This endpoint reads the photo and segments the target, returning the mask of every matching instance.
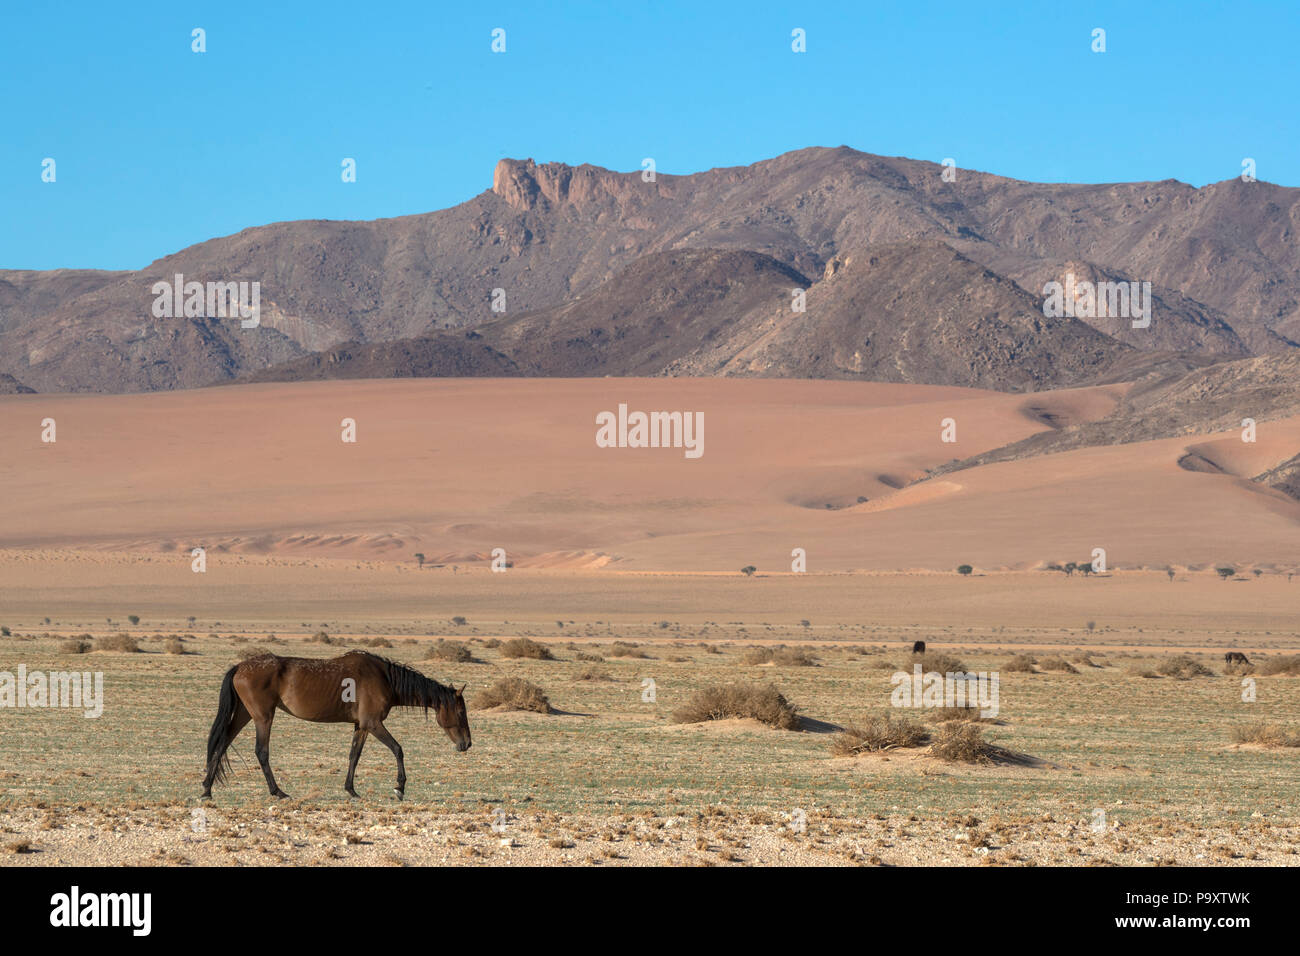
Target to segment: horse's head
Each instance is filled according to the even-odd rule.
[[[454,695],[439,705],[436,710],[436,722],[442,727],[459,751],[463,752],[471,747],[471,735],[467,717],[467,708],[463,693],[467,684],[458,689],[452,687]]]

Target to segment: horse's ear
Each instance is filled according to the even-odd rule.
[[[458,696],[463,696],[464,690],[468,687],[467,683],[464,683],[456,692]]]

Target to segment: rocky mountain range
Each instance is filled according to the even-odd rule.
[[[1292,354],[1300,340],[1300,190],[1234,179],[1198,189],[1175,181],[1097,185],[1035,184],[959,169],[951,182],[937,164],[839,149],[804,149],[751,165],[647,180],[639,173],[507,159],[497,164],[491,188],[452,209],[372,222],[303,221],[272,224],[191,246],[137,271],[0,271],[0,374],[7,390],[124,392],[195,387],[237,381],[334,377],[674,375],[808,377],[964,385],[1018,391],[1186,374],[1216,362]],[[154,284],[178,275],[187,281],[260,283],[260,325],[248,329],[232,318],[156,316]],[[1078,317],[1044,315],[1044,285],[1069,275],[1079,282],[1150,283],[1151,324],[1075,309]]]

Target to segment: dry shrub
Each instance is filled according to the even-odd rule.
[[[1028,654],[1017,654],[1002,666],[1001,670],[1005,672],[1016,673],[1033,673],[1037,662],[1036,658]]]
[[[1264,676],[1276,676],[1281,675],[1300,676],[1300,655],[1287,655],[1263,660],[1258,666],[1258,673]]]
[[[517,677],[506,677],[498,680],[473,698],[472,706],[477,709],[500,707],[511,710],[518,710],[549,714],[552,710],[546,695],[539,686]]]
[[[1225,665],[1223,672],[1225,676],[1245,676],[1255,674],[1257,670],[1256,664],[1245,664],[1238,662],[1233,662]]]
[[[609,657],[615,657],[639,659],[649,659],[649,655],[637,645],[619,641],[614,643],[609,649],[607,653]]]
[[[460,642],[439,639],[428,648],[425,659],[446,661],[457,663],[466,663],[474,660],[469,647]]]
[[[1079,670],[1063,658],[1058,656],[1043,658],[1039,662],[1039,666],[1046,671],[1078,674]]]
[[[133,653],[140,651],[135,639],[125,632],[114,635],[106,635],[95,639],[93,650],[98,651],[109,651]]]
[[[333,639],[326,631],[322,630],[315,633],[312,637],[307,640],[312,643],[318,643],[327,645],[331,645],[335,642]]]
[[[238,656],[241,661],[272,654],[267,648],[260,646],[250,646],[239,651]]]
[[[983,740],[981,729],[975,723],[963,722],[945,724],[939,730],[930,751],[932,755],[948,761],[970,763],[990,763],[999,750]]]
[[[602,663],[605,659],[602,655],[598,654],[580,651],[575,654],[575,659],[580,662],[595,663]]]
[[[1153,679],[1159,676],[1150,666],[1135,662],[1126,669],[1129,675],[1147,679]]]
[[[1275,724],[1258,722],[1234,728],[1232,735],[1234,742],[1239,744],[1248,743],[1258,744],[1272,748],[1293,748],[1300,747],[1300,732]]]
[[[920,746],[930,739],[930,734],[920,723],[908,717],[885,716],[871,716],[861,723],[848,723],[845,728],[831,740],[831,753],[837,756],[850,756],[865,752],[882,752],[899,748]]]
[[[164,649],[165,653],[177,655],[183,655],[187,653],[184,643],[178,638],[172,637],[165,642]]]
[[[1159,674],[1181,680],[1202,676],[1213,676],[1213,672],[1203,664],[1186,655],[1178,655],[1161,660],[1156,666],[1156,670]]]
[[[964,706],[947,706],[930,709],[930,718],[941,723],[951,721],[971,721],[978,722],[986,720],[982,717],[979,707],[972,705]]]
[[[909,663],[911,667],[920,664],[924,673],[936,672],[941,674],[956,673],[966,673],[966,667],[961,661],[952,656],[936,652],[928,651],[923,654],[913,655]]]
[[[791,648],[781,647],[776,650],[773,659],[776,664],[782,666],[816,666],[816,661],[807,651],[801,648]]]
[[[360,641],[360,644],[364,646],[384,648],[390,648],[393,646],[390,640],[381,636],[377,636],[369,639]]]
[[[575,679],[581,681],[611,681],[615,679],[608,672],[596,667],[588,666],[577,675]]]
[[[867,665],[871,669],[895,671],[899,669],[891,662],[885,659],[871,660]]]
[[[674,723],[691,723],[730,718],[752,718],[778,729],[797,730],[801,723],[796,706],[789,703],[773,685],[740,683],[708,686],[697,691],[687,703],[672,714]]]
[[[545,645],[527,638],[514,638],[501,645],[501,653],[503,657],[518,659],[553,660],[554,658],[549,648]]]
[[[59,653],[74,655],[84,654],[90,651],[92,647],[92,642],[81,639],[70,639],[63,642],[59,645]]]
[[[771,648],[763,647],[749,647],[742,656],[741,663],[748,665],[762,665],[772,663],[774,659],[774,655]]]

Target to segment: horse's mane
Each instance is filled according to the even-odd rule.
[[[423,707],[426,713],[430,707],[437,708],[454,705],[456,696],[453,688],[442,684],[406,665],[378,655],[366,653],[382,666],[400,706]]]

